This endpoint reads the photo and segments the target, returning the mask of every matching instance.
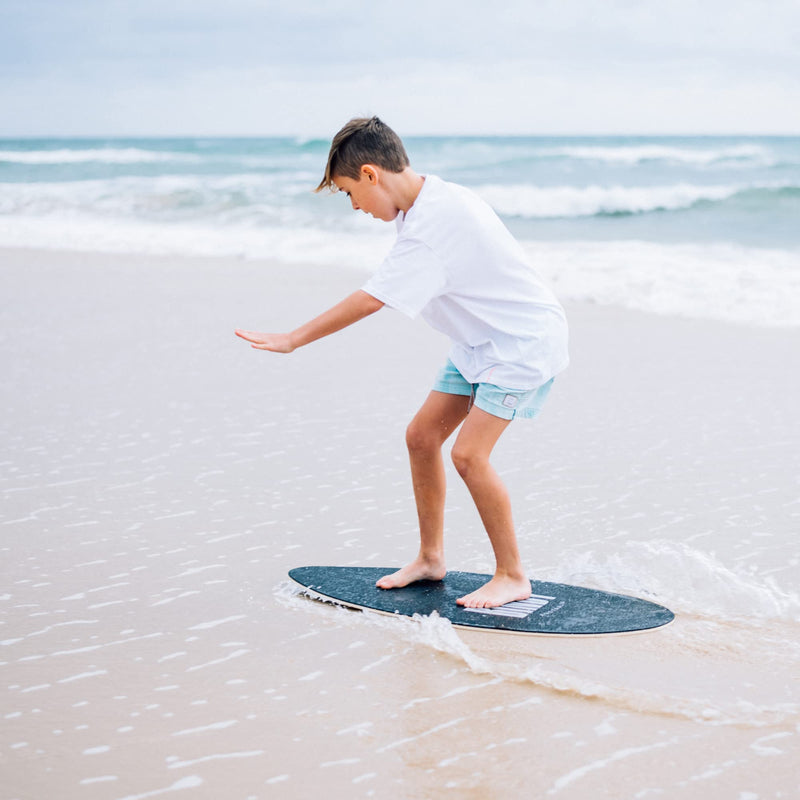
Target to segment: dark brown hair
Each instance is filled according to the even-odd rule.
[[[360,168],[365,164],[372,164],[393,173],[402,172],[410,163],[402,142],[398,135],[377,117],[367,118],[353,118],[333,137],[323,179],[315,191],[319,192],[326,188],[334,190],[333,176],[340,176],[360,180]]]

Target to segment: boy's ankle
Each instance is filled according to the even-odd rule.
[[[527,574],[522,567],[510,569],[502,568],[498,567],[495,571],[494,576],[501,579],[515,581],[523,581],[528,580]]]

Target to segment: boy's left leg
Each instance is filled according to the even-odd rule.
[[[454,465],[470,491],[490,540],[496,560],[496,569],[493,578],[477,590],[457,600],[458,604],[468,607],[495,607],[512,601],[525,599],[531,595],[531,584],[522,567],[513,523],[510,499],[504,484],[490,463],[489,458],[496,442],[511,422],[473,406],[464,422],[451,452]]]

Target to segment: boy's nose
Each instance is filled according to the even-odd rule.
[[[351,195],[351,202],[353,210],[359,210],[360,207],[358,205],[353,197]]]

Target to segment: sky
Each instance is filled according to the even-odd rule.
[[[85,136],[278,135],[326,137],[352,116],[377,114],[405,135],[444,134],[800,134],[800,0],[406,0],[402,3],[369,0],[0,0],[0,136]]]

